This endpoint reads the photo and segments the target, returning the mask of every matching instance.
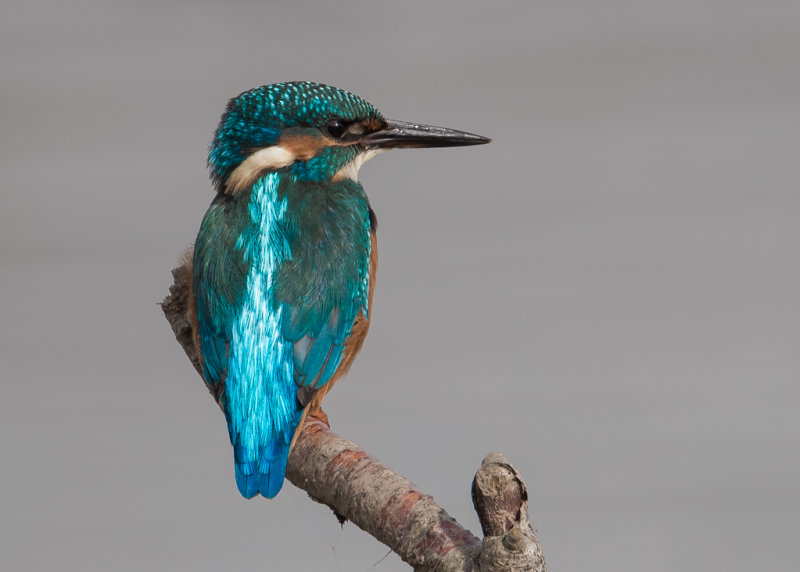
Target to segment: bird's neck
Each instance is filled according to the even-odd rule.
[[[237,209],[243,235],[243,242],[268,232],[277,224],[294,252],[299,249],[306,251],[305,255],[318,257],[319,245],[324,244],[326,248],[345,247],[349,240],[359,239],[371,229],[369,202],[361,184],[349,178],[334,180],[318,181],[298,179],[288,172],[274,172],[260,178],[246,191],[227,198],[240,205]]]
[[[347,240],[346,234],[353,232],[360,234],[369,228],[369,203],[363,188],[359,183],[348,178],[323,181],[306,181],[289,176],[280,178],[277,195],[286,201],[286,228],[293,239],[310,241]]]

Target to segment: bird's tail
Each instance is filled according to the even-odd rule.
[[[246,498],[253,498],[257,493],[267,498],[274,498],[281,489],[283,484],[290,447],[290,443],[283,439],[278,438],[272,441],[265,447],[259,449],[256,455],[251,455],[241,447],[234,447],[235,467],[236,482],[240,493]]]

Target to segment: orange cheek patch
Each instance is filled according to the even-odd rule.
[[[316,135],[295,133],[284,133],[280,138],[278,144],[293,154],[298,161],[305,161],[317,155],[320,150],[331,143],[320,135]]]

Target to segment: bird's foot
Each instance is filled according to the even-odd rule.
[[[316,409],[316,410],[309,412],[309,417],[317,420],[323,423],[330,428],[330,423],[327,414],[320,408]]]

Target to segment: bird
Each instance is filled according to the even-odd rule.
[[[345,374],[363,345],[369,326],[377,265],[376,217],[358,177],[359,168],[369,159],[389,149],[477,145],[490,142],[488,138],[457,130],[386,119],[373,105],[352,93],[321,83],[298,81],[262,85],[230,99],[209,146],[208,167],[216,194],[202,220],[190,258],[191,282],[188,312],[203,377],[224,412],[233,449],[236,484],[243,498],[273,497],[282,489],[289,452],[308,415],[330,423],[320,404],[335,382]]]

